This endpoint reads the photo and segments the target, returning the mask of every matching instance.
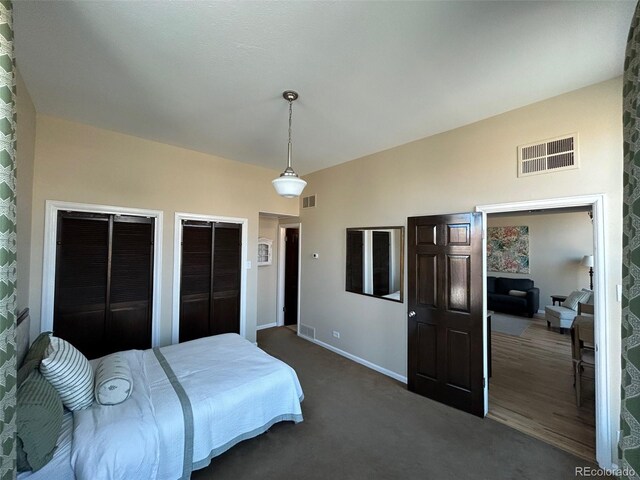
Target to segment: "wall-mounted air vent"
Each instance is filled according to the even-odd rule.
[[[302,198],[303,203],[303,207],[304,209],[309,208],[315,208],[316,206],[316,195],[314,194],[312,195],[306,196]]]
[[[300,325],[299,334],[308,338],[316,340],[315,339],[315,328],[300,323]]]
[[[565,136],[518,147],[518,176],[520,177],[564,170],[574,169],[578,169],[578,155],[577,134],[573,134]]]

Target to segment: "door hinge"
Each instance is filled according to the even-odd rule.
[[[286,312],[286,307],[283,307],[282,310],[284,312]]]
[[[482,381],[483,389],[486,387],[486,379],[487,378],[483,377],[483,383]]]

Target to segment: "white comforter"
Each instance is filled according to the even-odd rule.
[[[161,348],[159,353],[153,350],[124,352],[134,377],[134,388],[131,398],[120,405],[104,407],[96,405],[87,410],[75,412],[71,464],[79,480],[148,478],[167,479],[188,478],[192,470],[206,466],[214,456],[219,455],[238,442],[262,433],[275,423],[284,420],[302,422],[300,402],[304,396],[297,377],[292,368],[267,354],[238,335],[225,334]]]

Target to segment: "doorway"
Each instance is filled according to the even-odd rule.
[[[297,332],[299,323],[300,273],[301,235],[301,223],[279,224],[278,246],[279,254],[278,277],[277,326],[286,326]]]
[[[172,343],[176,343],[200,336],[232,331],[238,333],[242,336],[246,336],[246,269],[250,267],[247,257],[247,233],[248,219],[187,213],[176,213],[174,227],[174,257],[172,333]],[[185,314],[196,321],[188,329],[181,328],[181,316],[186,320]],[[188,244],[186,251],[184,243],[185,237]]]
[[[285,249],[284,254],[285,258],[284,281],[284,326],[290,326],[295,325],[297,328],[298,318],[298,293],[299,271],[299,228],[285,228]]]
[[[242,226],[234,223],[193,220],[182,220],[182,227],[180,287],[179,343],[207,336],[229,333],[240,333],[240,304],[241,248]]]
[[[607,309],[607,278],[605,274],[605,247],[604,243],[606,219],[604,217],[604,196],[599,194],[563,198],[479,206],[475,210],[483,214],[486,226],[486,215],[491,213],[510,212],[523,212],[545,209],[588,207],[592,209],[593,220],[594,292],[594,311],[595,371],[595,414],[596,436],[596,461],[601,468],[611,468],[614,463],[612,454],[615,441],[612,437],[611,427],[617,420],[610,409],[612,393],[608,387],[610,374],[609,343],[608,339],[612,339],[617,332],[611,332],[610,324],[606,321]],[[488,371],[487,350],[488,346],[485,342],[485,372]],[[486,289],[487,268],[485,263],[483,275]],[[486,258],[486,228],[485,230],[483,248]],[[489,394],[486,390],[486,404],[489,410]],[[485,297],[484,313],[486,318],[487,306]],[[487,322],[485,321],[484,330],[487,335]]]
[[[144,335],[144,345],[156,346],[160,344],[160,279],[162,275],[162,252],[163,216],[162,211],[124,207],[47,200],[45,207],[45,220],[43,262],[43,283],[40,331],[54,331],[54,315],[56,296],[56,286],[64,288],[62,284],[56,280],[60,249],[58,244],[59,224],[59,214],[74,212],[81,217],[92,218],[105,218],[101,222],[108,225],[110,221],[115,228],[111,235],[112,242],[111,259],[116,261],[116,271],[111,265],[111,274],[119,278],[115,280],[120,283],[127,278],[127,268],[118,270],[118,264],[122,262],[128,263],[127,259],[138,255],[138,248],[146,252],[143,256],[147,261],[136,270],[136,285],[140,288],[135,293],[134,303],[129,304],[127,298],[129,288],[120,291],[107,303],[111,305],[111,312],[104,317],[116,318],[116,325],[108,328],[112,337],[117,335],[119,320],[129,318],[131,314],[143,321],[137,322],[140,341]],[[128,245],[127,239],[135,239],[136,246]],[[148,267],[149,277],[140,273]],[[113,250],[114,232],[116,237],[115,251]],[[139,243],[140,235],[147,239]],[[88,300],[95,301],[95,295]],[[85,226],[92,225],[84,221]],[[72,313],[73,308],[66,312]],[[130,236],[127,231],[135,235]],[[105,272],[109,269],[104,267]]]

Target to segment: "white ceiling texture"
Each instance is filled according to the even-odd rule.
[[[563,2],[502,1],[378,2],[46,1],[17,1],[14,5],[16,59],[38,112],[278,170],[285,167],[288,106],[281,94],[284,89],[296,89],[301,97],[294,103],[293,122],[294,169],[304,174],[415,140],[620,75],[623,67],[625,45],[635,1]]]

